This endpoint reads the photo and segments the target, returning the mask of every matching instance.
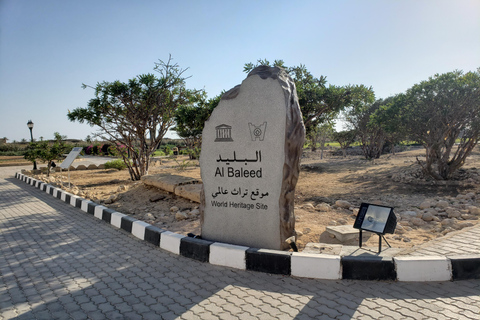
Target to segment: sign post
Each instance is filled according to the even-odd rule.
[[[71,151],[67,156],[65,160],[60,164],[60,168],[63,169],[68,169],[68,186],[70,189],[70,167],[73,162],[83,149],[82,147],[76,147],[71,150]]]

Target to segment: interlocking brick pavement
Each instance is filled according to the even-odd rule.
[[[406,250],[400,253],[400,255],[411,256],[444,256],[467,255],[480,255],[480,223],[475,226],[451,233],[445,236]]]
[[[414,282],[388,282],[340,280],[336,281],[306,279],[226,268],[200,262],[166,252],[73,207],[31,186],[12,178],[0,179],[0,319],[389,319],[477,319],[480,312],[480,280],[418,283]]]

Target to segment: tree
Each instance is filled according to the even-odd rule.
[[[286,67],[283,60],[275,60],[272,65],[283,68],[287,71],[293,79],[295,83],[300,106],[302,113],[307,136],[319,125],[337,116],[340,111],[353,104],[359,99],[365,99],[366,96],[373,96],[373,90],[362,85],[351,85],[343,87],[339,86],[327,85],[326,76],[315,77],[308,71],[305,65],[301,65],[293,67]],[[246,63],[244,67],[244,72],[249,72],[257,66],[262,65],[270,66],[270,62],[266,59],[260,60],[255,64],[251,63]]]
[[[175,110],[180,106],[190,104],[191,98],[199,91],[186,89],[184,73],[187,69],[182,69],[176,64],[172,64],[171,56],[166,63],[160,60],[155,65],[154,70],[161,74],[158,79],[154,74],[143,74],[131,79],[126,84],[119,81],[98,83],[95,88],[95,97],[89,101],[87,108],[77,108],[68,113],[69,120],[83,122],[100,128],[97,136],[110,142],[117,147],[128,169],[132,180],[139,180],[143,175],[148,174],[149,164],[149,158],[155,151],[170,127],[174,126],[174,118]]]
[[[334,133],[334,122],[332,121],[328,121],[324,123],[320,125],[319,125],[315,128],[307,135],[307,139],[310,140],[312,153],[313,152],[315,152],[317,147],[317,143],[320,143],[321,155],[321,159],[323,159],[323,154],[325,146],[327,139],[331,138],[333,133]]]
[[[405,124],[408,133],[412,139],[422,144],[426,150],[425,162],[419,161],[425,173],[438,180],[446,180],[452,178],[453,174],[463,165],[480,138],[480,68],[473,72],[464,73],[458,70],[442,74],[437,74],[427,80],[415,85],[404,94],[398,95],[390,105],[391,111],[397,113]]]
[[[354,130],[361,145],[362,151],[366,159],[376,159],[381,156],[386,140],[386,134],[382,124],[374,121],[372,121],[372,117],[384,103],[382,99],[373,102],[374,96],[369,96],[364,99],[360,99],[351,107],[345,111],[345,120],[352,130]]]
[[[408,139],[407,128],[405,123],[402,119],[399,113],[397,113],[395,109],[389,107],[395,99],[395,97],[390,97],[378,101],[379,106],[377,110],[374,111],[372,115],[370,115],[370,124],[374,126],[381,127],[383,130],[386,144],[387,143],[391,146],[391,150],[394,155],[395,153],[395,146],[399,144],[404,140]]]
[[[174,118],[176,125],[173,129],[185,142],[185,143],[190,150],[190,158],[193,159],[198,157],[201,144],[201,138],[204,125],[215,108],[219,103],[223,94],[223,91],[221,94],[206,101],[205,98],[205,93],[200,94],[194,98],[193,103],[188,105],[182,105],[176,110]]]
[[[356,131],[354,130],[345,130],[338,132],[334,132],[332,136],[333,140],[338,142],[340,145],[341,149],[343,153],[343,157],[347,157],[346,151],[349,146],[353,143],[355,142],[356,135]]]
[[[25,153],[24,158],[28,160],[33,162],[38,159],[42,161],[47,163],[47,175],[48,177],[54,160],[60,159],[60,156],[65,153],[68,147],[63,140],[67,137],[61,136],[57,131],[54,134],[55,140],[51,143],[43,140],[39,142],[31,142]]]

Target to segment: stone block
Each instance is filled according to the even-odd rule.
[[[144,184],[158,188],[164,190],[168,192],[175,193],[175,189],[179,186],[189,184],[195,184],[200,182],[196,179],[177,175],[165,174],[156,174],[152,175],[146,175],[141,178]]]
[[[189,184],[187,185],[181,185],[176,187],[175,190],[175,195],[179,196],[186,199],[199,203],[200,203],[200,197],[201,191],[203,187],[203,184]]]
[[[246,257],[245,259],[246,250],[249,249],[248,247],[235,245],[216,242],[210,246],[210,253],[209,262],[212,264],[230,267],[245,270],[246,268]]]
[[[326,231],[334,236],[338,240],[342,243],[345,243],[349,241],[354,240],[359,238],[359,229],[356,229],[349,225],[344,225],[340,226],[330,226],[326,227]],[[362,231],[362,239],[365,241],[369,239],[373,233],[365,231]]]
[[[294,276],[334,280],[341,279],[342,275],[341,270],[341,260],[340,256],[321,254],[310,254],[294,252],[291,258],[291,275]]]
[[[291,275],[291,253],[282,251],[263,249],[251,248],[246,251],[246,266],[247,270],[257,271],[262,272],[276,274]]]
[[[111,225],[112,225],[118,228],[121,228],[122,217],[126,216],[125,214],[118,212],[112,212],[111,215],[111,219],[110,221]]]
[[[397,277],[399,281],[450,281],[452,278],[451,267],[449,261],[446,257],[436,256],[409,256],[407,257],[394,257],[397,273]]]
[[[397,276],[395,269],[395,266],[391,257],[369,256],[345,256],[341,258],[342,268],[342,279],[359,280],[395,280]]]
[[[145,238],[145,231],[148,226],[150,226],[151,225],[143,221],[138,221],[138,220],[133,222],[132,227],[131,233],[136,237],[142,240],[146,239]]]
[[[185,237],[187,237],[186,236],[175,233],[168,231],[161,233],[160,243],[160,247],[163,249],[178,255],[180,254],[180,247],[181,239]]]
[[[294,205],[294,192],[300,169],[299,163],[305,135],[305,131],[293,81],[283,69],[273,67],[261,66],[252,70],[242,84],[226,92],[206,123],[202,135],[202,146],[200,160],[202,179],[204,190],[202,198],[203,209],[202,238],[210,240],[251,247],[269,248],[277,250],[289,247],[285,240],[295,234]]]

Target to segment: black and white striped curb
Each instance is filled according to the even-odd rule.
[[[124,214],[66,192],[58,188],[20,173],[16,173],[15,177],[73,206],[139,238],[172,253],[216,265],[275,274],[289,275],[299,277],[337,280],[341,279],[364,280],[411,281],[443,281],[473,279],[480,279],[480,255],[456,256],[401,256],[392,258],[373,256],[339,256],[323,254],[311,254],[252,248],[189,237],[164,230]]]

